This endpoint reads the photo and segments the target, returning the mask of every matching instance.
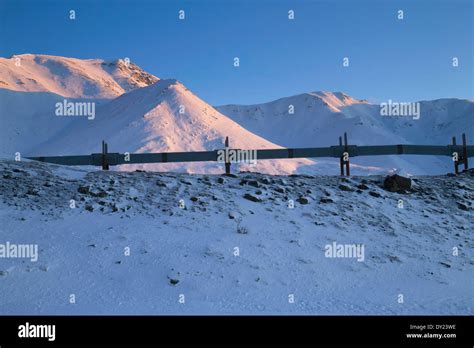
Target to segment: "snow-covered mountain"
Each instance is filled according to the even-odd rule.
[[[251,131],[285,147],[299,147],[326,146],[330,144],[336,144],[340,135],[347,131],[353,144],[366,145],[404,141],[409,143],[430,144],[447,144],[451,139],[451,135],[458,135],[463,132],[474,134],[474,101],[455,99],[444,99],[420,102],[420,116],[418,120],[406,116],[394,117],[380,115],[380,104],[371,104],[364,100],[357,100],[340,92],[313,92],[280,99],[267,103],[252,105],[228,105],[217,107],[217,109]],[[293,113],[289,112],[292,107]]]
[[[153,85],[135,90],[97,107],[95,120],[84,118],[75,120],[53,137],[30,151],[33,155],[60,155],[99,152],[101,139],[108,141],[110,152],[168,152],[212,150],[222,148],[225,137],[229,136],[232,147],[243,149],[262,149],[279,148],[279,146],[251,133],[200,99],[176,79],[161,80]],[[292,173],[299,167],[313,165],[313,161],[302,159],[298,160],[261,161],[254,167],[242,166],[244,170],[261,171],[269,173]],[[141,168],[152,170],[172,169],[191,171],[214,171],[222,172],[222,164],[212,163],[201,163],[199,164],[166,164],[128,165],[121,168],[130,170]]]
[[[111,62],[98,59],[79,59],[45,55],[24,54],[13,56],[9,58],[0,58],[0,88],[24,92],[51,92],[65,97],[76,98],[113,98],[137,88],[148,86],[158,81],[158,78],[144,71],[136,65],[121,59]]]
[[[403,143],[448,145],[453,135],[460,136],[462,132],[466,132],[471,143],[474,136],[474,104],[471,100],[445,99],[420,102],[420,119],[404,116],[397,117],[380,115],[380,105],[371,104],[364,100],[358,100],[340,92],[312,92],[279,99],[268,103],[252,105],[228,105],[217,107],[220,112],[228,116],[250,131],[284,147],[312,147],[337,145],[339,136],[347,131],[350,144],[363,145],[399,144]],[[366,166],[374,166],[388,168],[394,168],[413,173],[442,173],[451,169],[452,164],[449,158],[438,158],[422,156],[385,156],[371,158],[367,157],[354,159],[353,162]]]
[[[421,102],[421,114],[418,120],[407,117],[380,117],[380,106],[356,99],[340,92],[313,92],[280,99],[269,103],[248,106],[230,105],[213,108],[175,80],[162,80],[123,60],[108,62],[97,59],[85,60],[43,55],[24,54],[0,59],[0,155],[11,159],[15,151],[25,155],[46,155],[86,154],[99,151],[101,139],[108,141],[110,152],[198,151],[221,148],[224,138],[229,135],[232,148],[262,149],[284,147],[310,147],[336,144],[340,135],[347,131],[350,143],[359,145],[408,143],[421,144],[447,144],[452,136],[466,132],[471,143],[474,135],[474,103],[468,100],[448,99]],[[451,159],[419,156],[356,157],[351,162],[354,174],[373,174],[396,169],[413,174],[439,174],[452,170]],[[257,167],[244,166],[239,169],[285,174],[294,172],[320,174],[338,174],[338,159],[288,160],[260,161]],[[84,101],[94,103],[96,116],[93,121],[83,117],[59,117],[55,115],[56,103],[66,101],[73,102]],[[185,170],[189,172],[223,170],[215,163],[147,165],[146,169]],[[122,166],[122,169],[135,169],[142,166]]]

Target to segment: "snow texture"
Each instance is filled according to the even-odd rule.
[[[473,221],[474,176],[472,172],[456,176],[415,177],[411,191],[403,193],[393,193],[383,190],[383,176],[341,178],[333,176],[316,177],[307,175],[275,176],[253,173],[234,175],[195,175],[172,173],[90,171],[32,162],[1,161],[1,240],[13,243],[38,243],[40,251],[38,261],[0,258],[0,313],[5,314],[470,314],[474,314]],[[325,258],[325,245],[333,243],[365,245],[364,262],[351,258]],[[75,294],[76,304],[69,303],[70,294]],[[70,199],[75,199],[76,207],[70,208]],[[459,248],[458,256],[453,255],[453,247]],[[124,249],[130,247],[130,256],[125,256]],[[179,302],[180,295],[185,295],[185,304]],[[292,209],[287,205],[290,199],[295,202]],[[405,203],[403,208],[398,207],[400,198]],[[404,303],[397,302],[401,293]],[[295,302],[288,302],[293,294]]]

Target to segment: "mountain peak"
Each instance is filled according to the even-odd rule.
[[[0,58],[0,88],[24,92],[48,92],[71,98],[113,98],[135,89],[148,86],[157,82],[159,78],[146,72],[135,64],[123,59],[108,62],[101,59],[81,59],[39,54],[21,54],[14,55],[9,58]]]
[[[356,99],[345,93],[340,91],[313,91],[315,92],[306,93],[309,95],[316,96],[324,100],[324,101],[328,101],[332,102],[333,105],[334,103],[339,104],[338,101],[343,104],[345,105],[349,105],[361,103],[364,103],[364,101]]]

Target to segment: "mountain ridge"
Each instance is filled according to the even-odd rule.
[[[1,154],[10,156],[17,151],[30,154],[49,155],[96,152],[101,139],[107,140],[114,151],[140,152],[199,151],[221,148],[226,135],[230,137],[231,147],[242,149],[327,146],[337,144],[339,136],[347,131],[350,144],[363,145],[411,143],[422,144],[449,144],[452,136],[465,131],[468,135],[468,142],[472,142],[474,103],[468,100],[447,98],[420,102],[422,114],[418,121],[408,117],[381,117],[380,105],[370,103],[366,100],[354,98],[344,92],[314,91],[281,98],[266,103],[247,105],[230,104],[212,107],[176,79],[163,80],[122,59],[112,61],[70,58],[47,55],[24,54],[0,59],[0,110],[4,116],[1,121],[3,132],[0,144]],[[444,173],[450,170],[452,163],[445,158],[410,156],[386,156],[375,158],[356,158],[351,161],[356,173],[373,173],[383,170],[387,171],[400,170],[411,173]],[[338,161],[333,159],[321,160],[292,160],[264,161],[261,170],[286,173],[311,171],[320,174],[337,172]],[[71,102],[89,102],[97,105],[97,119],[92,123],[80,118],[58,118],[54,112],[54,105],[66,98]],[[112,128],[118,136],[102,131]],[[174,169],[185,170],[185,166],[175,166]],[[96,123],[101,124],[103,129],[94,128]],[[16,66],[18,58],[21,66]]]
[[[48,55],[30,54],[13,55],[9,58],[0,58],[0,68],[2,72],[0,79],[0,88],[26,92],[51,92],[65,97],[78,98],[114,98],[126,92],[155,83],[159,78],[146,72],[133,63],[120,59],[113,61],[107,61],[100,59],[80,59]]]

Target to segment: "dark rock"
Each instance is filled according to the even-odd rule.
[[[406,191],[411,189],[411,179],[395,174],[396,175],[388,176],[386,177],[383,184],[384,189],[385,189],[390,192],[400,192]]]
[[[309,204],[309,199],[305,197],[299,197],[297,200],[297,202],[303,205]]]
[[[96,193],[92,194],[93,196],[103,198],[107,196],[108,195],[106,191],[100,190],[102,191],[100,191]]]
[[[370,188],[366,185],[362,183],[358,185],[357,188],[361,190],[366,190]]]
[[[197,202],[198,200],[198,198],[194,196],[189,199],[193,202]]]
[[[83,186],[79,187],[77,191],[82,194],[89,194],[90,190],[90,187],[86,186]]]
[[[38,190],[33,188],[29,188],[26,193],[28,195],[38,196],[39,195],[39,191]]]
[[[221,177],[220,176],[217,180],[218,183],[221,184],[225,183],[225,179]]]
[[[231,174],[224,174],[225,176],[234,178],[238,178],[239,177],[235,174],[229,173]]]
[[[381,196],[378,192],[372,191],[370,191],[369,194],[370,195],[377,198],[381,197]]]
[[[261,187],[261,184],[256,180],[250,180],[246,183],[249,185],[254,187],[259,188]]]
[[[393,262],[397,262],[399,263],[402,261],[397,257],[399,256],[388,255],[388,257],[389,261],[393,263]]]
[[[276,186],[274,189],[275,191],[281,193],[285,193],[286,191],[286,189],[285,188],[280,186]]]
[[[92,212],[93,212],[94,209],[92,205],[88,204],[86,204],[85,207],[86,210]]]
[[[320,203],[333,203],[334,201],[330,198],[324,198],[324,197],[320,199]]]
[[[352,192],[353,190],[353,189],[346,185],[340,184],[338,187],[339,189],[343,191]]]
[[[259,198],[251,194],[247,193],[243,196],[243,197],[248,200],[255,202],[260,202],[263,201]]]
[[[460,203],[458,202],[457,204],[458,208],[462,210],[467,211],[469,210],[468,206],[464,205],[466,204]]]
[[[179,280],[177,279],[170,278],[169,280],[170,284],[174,286],[178,284],[179,282]]]

